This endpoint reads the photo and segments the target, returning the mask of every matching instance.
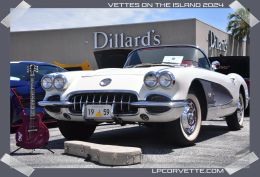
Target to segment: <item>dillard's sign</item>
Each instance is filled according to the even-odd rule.
[[[145,35],[141,36],[132,37],[123,33],[117,34],[119,33],[112,34],[110,33],[108,34],[104,32],[94,32],[94,48],[97,49],[101,49],[106,47],[113,48],[129,48],[143,46],[156,46],[160,45],[161,41],[160,40],[160,35],[156,34],[156,31],[154,30],[149,30],[151,31],[147,31]]]
[[[211,31],[209,31],[208,38],[209,47],[213,49],[214,48],[221,51],[226,52],[227,50],[227,46],[228,48],[227,41],[225,40],[221,40],[223,41],[219,40],[219,38]]]

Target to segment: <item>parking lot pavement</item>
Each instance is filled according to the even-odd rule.
[[[104,144],[139,147],[142,149],[143,155],[142,163],[140,164],[128,166],[120,166],[120,168],[186,168],[222,168],[242,157],[249,152],[249,118],[247,117],[244,122],[244,126],[242,130],[238,131],[229,131],[225,121],[221,120],[204,122],[202,127],[200,136],[196,145],[189,147],[182,148],[174,146],[168,138],[167,134],[160,134],[154,129],[150,129],[143,126],[133,125],[122,126],[117,125],[101,126],[97,127],[95,133],[88,142]],[[98,168],[109,167],[86,161],[82,158],[67,155],[63,154],[64,150],[64,138],[60,133],[58,128],[50,128],[50,139],[48,147],[55,152],[54,154],[44,149],[38,149],[31,153],[31,150],[26,150],[22,149],[12,156],[26,164],[35,168]],[[16,149],[14,134],[10,134],[10,143],[11,151]]]

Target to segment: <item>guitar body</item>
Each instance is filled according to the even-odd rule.
[[[25,149],[35,149],[40,148],[46,145],[47,145],[49,138],[49,133],[48,129],[42,121],[43,114],[37,114],[34,121],[32,122],[30,122],[30,117],[26,115],[25,115],[24,111],[22,111],[21,116],[23,121],[23,125],[19,127],[19,128],[16,133],[16,145]],[[29,129],[30,126],[32,127],[32,126],[36,128],[34,129]]]

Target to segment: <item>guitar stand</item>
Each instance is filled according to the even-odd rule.
[[[10,155],[16,154],[14,153],[20,150],[21,148],[22,150],[22,147],[20,147],[10,153]],[[43,148],[49,151],[53,154],[55,153],[55,152],[45,146],[44,147],[46,148]],[[32,149],[32,154],[33,152],[34,151],[36,150],[34,149]]]

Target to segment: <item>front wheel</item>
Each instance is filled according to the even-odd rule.
[[[199,134],[201,126],[202,119],[201,108],[199,101],[196,95],[192,93],[189,93],[187,99],[187,104],[184,109],[181,116],[178,120],[171,122],[169,128],[170,128],[170,132],[173,137],[173,141],[177,143],[178,145],[183,146],[188,146],[194,144]]]
[[[239,130],[243,127],[244,113],[245,110],[244,109],[243,95],[240,92],[239,99],[239,100],[237,104],[237,108],[236,112],[231,115],[226,117],[226,121],[228,126],[230,130]]]
[[[81,122],[63,121],[58,121],[58,126],[61,133],[66,139],[71,140],[87,140],[94,132],[96,128],[96,124],[92,123]]]

